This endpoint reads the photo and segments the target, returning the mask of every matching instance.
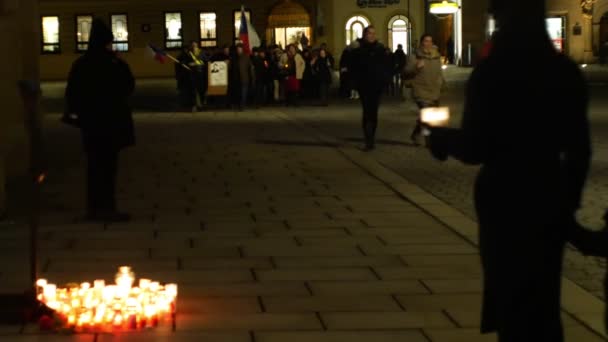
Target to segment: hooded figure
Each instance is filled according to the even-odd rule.
[[[78,119],[87,160],[87,218],[96,221],[127,221],[130,216],[116,212],[115,194],[118,154],[120,150],[134,144],[134,129],[131,110],[128,100],[134,89],[134,79],[129,66],[112,51],[113,34],[103,21],[97,18],[93,20],[87,52],[73,63],[68,79],[66,90],[66,113],[75,114]]]
[[[580,206],[581,195],[590,165],[591,147],[587,114],[588,101],[586,83],[578,65],[556,51],[546,32],[544,20],[544,0],[493,0],[491,8],[499,26],[491,52],[474,70],[468,82],[462,124],[460,129],[430,128],[429,144],[433,155],[442,161],[450,156],[469,164],[481,166],[475,186],[475,202],[479,225],[479,240],[484,282],[482,321],[482,332],[498,332],[500,342],[550,341],[563,342],[563,333],[560,311],[561,271],[566,236],[565,231]],[[523,49],[535,58],[533,63],[513,63]]]

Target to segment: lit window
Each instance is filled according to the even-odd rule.
[[[114,38],[113,44],[112,46],[114,51],[122,51],[124,52],[129,51],[129,44],[128,39],[129,39],[127,14],[117,14],[115,15],[111,15],[111,19],[112,31]]]
[[[182,29],[182,24],[181,13],[177,12],[170,13],[165,13],[165,47],[168,49],[178,49],[183,46]]]
[[[368,19],[362,16],[354,16],[349,19],[346,24],[346,45],[348,45],[352,42],[362,37],[364,28],[370,25],[370,23]]]
[[[406,16],[401,15],[397,15],[389,20],[388,30],[389,34],[389,45],[393,51],[397,50],[398,45],[402,45],[406,53],[409,53],[409,47],[410,47],[408,27],[409,25],[409,21]]]
[[[41,21],[42,25],[42,53],[60,53],[59,32],[59,16],[44,16]]]
[[[235,10],[234,13],[234,37],[235,39],[239,39],[240,32],[241,18],[241,10]],[[251,11],[249,10],[245,10],[245,15],[246,17],[250,22],[251,18]]]
[[[216,21],[217,17],[215,12],[200,12],[200,45],[204,47],[213,47],[217,46],[217,36]]]
[[[80,15],[76,17],[77,51],[80,52],[86,51],[88,49],[88,45],[93,17],[90,15]]]

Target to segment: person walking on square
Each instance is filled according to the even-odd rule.
[[[117,56],[112,50],[113,34],[103,21],[97,18],[93,20],[87,52],[73,63],[68,79],[66,90],[66,113],[76,114],[81,131],[87,162],[87,203],[87,220],[106,222],[126,221],[130,219],[129,214],[117,212],[115,193],[119,151],[135,144],[134,127],[131,109],[128,102],[135,86],[134,78],[127,63]]]
[[[376,38],[376,29],[372,26],[367,26],[363,32],[363,37],[360,42],[360,46],[353,51],[353,69],[356,87],[360,95],[363,112],[362,121],[362,126],[365,139],[364,151],[372,151],[375,147],[375,137],[378,124],[378,114],[382,92],[383,92],[390,79],[392,71],[392,64],[387,55],[385,47]]]
[[[491,0],[491,11],[499,26],[490,54],[476,66],[468,81],[462,122],[460,129],[429,127],[428,143],[433,156],[442,161],[451,156],[467,164],[481,165],[475,185],[475,204],[479,225],[479,243],[483,274],[483,299],[481,328],[484,333],[497,332],[499,342],[564,342],[560,303],[562,266],[565,244],[579,208],[592,154],[588,113],[588,92],[585,78],[577,64],[555,49],[545,28],[545,2],[541,0]],[[535,63],[513,63],[521,54],[521,50],[534,57]],[[517,89],[517,101],[513,101],[513,89]],[[515,115],[519,120],[503,120]]]
[[[405,71],[405,68],[407,64],[407,56],[403,48],[403,44],[398,44],[398,49],[393,53],[394,61],[394,78],[393,82],[395,83],[397,90],[402,101],[405,100],[404,93],[404,83],[402,77]]]
[[[406,74],[411,75],[411,83],[413,91],[413,97],[419,109],[438,106],[442,89],[445,85],[445,80],[443,76],[441,56],[437,48],[433,43],[432,35],[424,34],[420,41],[420,47],[409,59],[406,69]],[[418,118],[410,137],[413,144],[418,146],[418,141],[421,131],[420,119]]]

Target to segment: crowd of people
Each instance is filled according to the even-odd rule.
[[[218,48],[200,48],[198,42],[194,41],[177,56],[179,63],[175,63],[175,73],[180,107],[186,110],[199,111],[207,105],[223,105],[243,111],[248,106],[258,107],[271,104],[283,104],[297,107],[301,99],[323,106],[328,105],[329,91],[332,82],[335,59],[324,43],[317,48],[291,44],[284,49],[277,45],[254,48],[250,54],[242,43]],[[208,69],[211,62],[226,61],[228,66],[228,90],[225,96],[207,96],[208,78]]]
[[[606,235],[597,236],[577,226],[576,219],[592,157],[588,109],[588,92],[584,77],[575,63],[556,51],[546,31],[544,1],[514,0],[492,0],[491,11],[501,28],[493,38],[487,56],[474,70],[467,84],[462,124],[460,128],[434,127],[419,122],[412,136],[417,136],[424,124],[427,145],[432,156],[441,162],[451,157],[467,164],[481,166],[475,185],[475,207],[479,223],[479,243],[483,277],[482,333],[497,332],[500,342],[548,341],[564,342],[560,303],[562,266],[565,244],[572,241],[576,245],[601,243],[596,256],[606,256]],[[94,19],[87,52],[73,64],[66,89],[67,108],[65,114],[74,114],[78,118],[69,123],[80,127],[87,160],[87,219],[97,222],[129,221],[130,216],[117,211],[115,191],[119,152],[135,143],[134,127],[129,100],[135,85],[129,65],[112,51],[113,31],[99,19]],[[196,41],[179,56],[176,72],[181,104],[196,109],[206,102],[206,69],[210,61],[230,61],[227,103],[241,109],[253,102],[257,105],[281,101],[296,106],[300,97],[316,98],[325,105],[334,62],[326,47],[299,50],[292,44],[284,51],[276,46],[254,51],[251,57],[240,44],[217,51],[200,50]],[[412,84],[414,99],[420,108],[438,105],[443,81],[440,58],[431,36],[425,35],[421,38],[419,49],[408,58],[391,56],[377,39],[375,28],[366,27],[362,38],[349,46],[339,68],[346,76],[348,97],[360,97],[363,109],[362,122],[367,150],[373,150],[381,96],[397,75]],[[536,63],[513,63],[523,49],[536,57]],[[519,89],[517,101],[513,100],[513,89]],[[525,120],[506,120],[514,115]]]

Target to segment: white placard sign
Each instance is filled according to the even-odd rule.
[[[209,72],[210,77],[209,78],[209,87],[224,87],[228,86],[228,64],[224,61],[218,61],[216,62],[211,62]]]

